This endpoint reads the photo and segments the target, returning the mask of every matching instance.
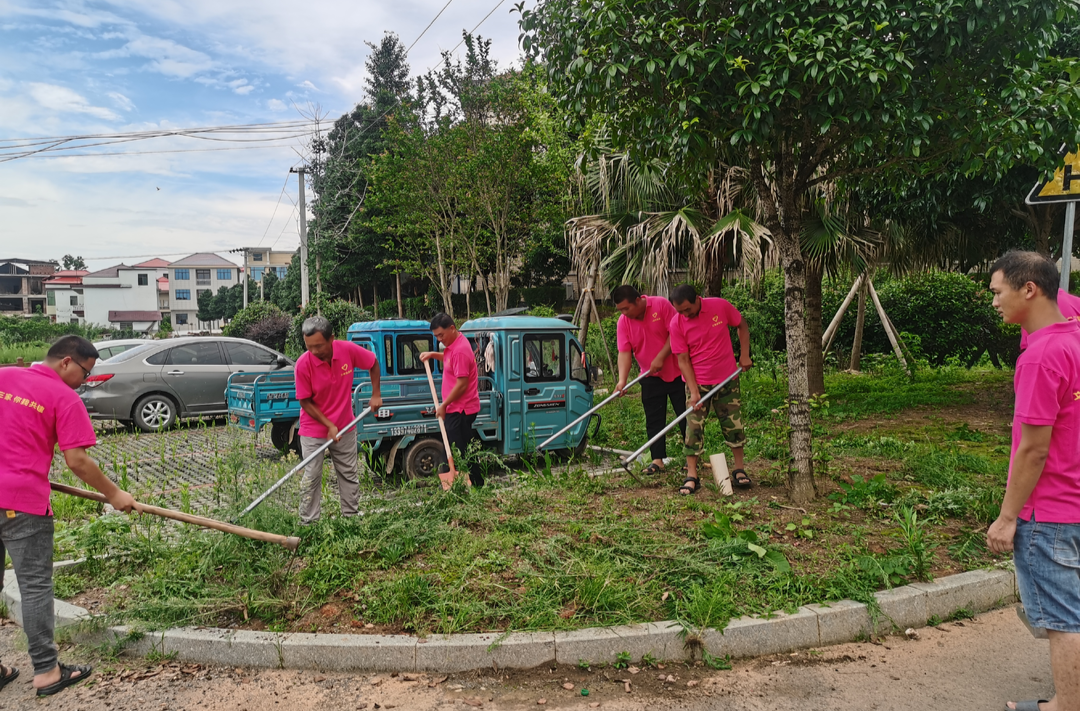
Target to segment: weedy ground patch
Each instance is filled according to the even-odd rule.
[[[675,458],[666,473],[640,484],[623,473],[602,473],[602,455],[592,450],[584,461],[521,460],[482,491],[457,487],[448,493],[409,483],[386,490],[367,489],[359,518],[340,519],[328,482],[322,522],[302,529],[295,513],[296,488],[286,487],[243,521],[251,527],[304,538],[295,556],[276,546],[170,524],[151,517],[98,516],[95,505],[56,498],[59,542],[65,556],[89,556],[90,564],[58,580],[57,593],[114,618],[153,626],[206,625],[287,631],[449,633],[453,632],[566,629],[674,618],[690,626],[722,626],[730,617],[793,609],[802,604],[847,598],[866,601],[879,589],[993,563],[981,535],[996,515],[1005,482],[1011,402],[1010,373],[991,370],[923,369],[912,379],[885,366],[871,375],[830,374],[827,396],[814,402],[815,454],[821,497],[806,507],[789,506],[782,489],[787,463],[783,378],[752,370],[743,380],[749,471],[758,486],[724,498],[709,481],[697,497],[679,497],[681,449],[674,437],[668,443]],[[125,464],[125,434],[114,434],[110,474],[150,499],[227,520],[296,462],[221,428],[190,427],[190,431],[146,436],[139,454]],[[596,445],[623,448],[646,439],[638,401],[630,395],[606,410]],[[715,420],[707,426],[707,452],[723,451]],[[164,481],[131,464],[161,468]]]

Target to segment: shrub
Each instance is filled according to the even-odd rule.
[[[238,311],[229,323],[224,326],[222,333],[226,337],[249,338],[247,331],[254,325],[269,317],[282,316],[289,318],[279,307],[269,302],[259,301],[251,303],[248,307]]]
[[[97,340],[107,329],[94,326],[82,326],[77,324],[63,323],[52,323],[46,316],[34,316],[30,318],[0,316],[0,344],[7,344],[37,342],[51,342],[64,335],[77,335],[82,336],[92,341]]]
[[[286,352],[292,355],[298,355],[304,351],[304,344],[302,332],[302,324],[306,319],[319,313],[321,303],[321,314],[329,320],[336,338],[346,339],[349,327],[354,323],[373,320],[371,312],[345,300],[328,298],[324,295],[317,295],[312,300],[292,321],[292,327],[286,342]]]
[[[284,352],[288,336],[294,320],[285,313],[275,315],[270,315],[253,324],[247,329],[245,338],[280,352]]]

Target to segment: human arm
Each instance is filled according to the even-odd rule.
[[[677,354],[677,360],[682,374],[688,390],[688,396],[686,402],[687,406],[699,409],[700,393],[688,351]]]
[[[744,318],[740,322],[737,329],[740,345],[740,354],[739,365],[744,370],[749,369],[753,364],[750,355],[750,335],[748,326]]]
[[[444,359],[444,354],[440,352],[432,351],[428,352],[420,353],[419,357],[421,361],[435,360],[441,363]]]
[[[139,506],[128,492],[121,489],[104,475],[95,461],[90,457],[85,448],[81,447],[76,447],[63,451],[65,462],[70,470],[80,479],[103,494],[113,508],[125,512],[140,511]]]
[[[310,417],[320,424],[327,428],[327,438],[336,441],[340,440],[338,429],[322,412],[315,404],[313,398],[304,398],[299,400],[302,410]]]
[[[1013,459],[1011,474],[999,515],[987,532],[987,544],[991,551],[999,553],[1012,551],[1018,516],[1041,477],[1048,454],[1053,427],[1049,425],[1032,425],[1021,423],[1021,440]]]
[[[649,371],[651,375],[654,375],[662,369],[666,360],[672,353],[670,336],[666,341],[664,346],[651,363]]]
[[[620,351],[618,354],[618,381],[615,390],[621,397],[626,387],[633,359],[631,351]]]
[[[372,394],[368,402],[368,406],[373,412],[377,412],[381,407],[382,403],[381,390],[381,371],[379,363],[377,361],[375,365],[368,370],[372,386]]]
[[[450,392],[438,407],[436,414],[439,419],[445,419],[447,405],[463,397],[469,384],[469,378],[459,377]]]

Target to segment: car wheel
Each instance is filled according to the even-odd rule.
[[[440,465],[448,462],[442,442],[435,439],[421,439],[413,443],[405,454],[404,469],[407,476],[414,480],[423,479],[436,476]]]
[[[135,424],[145,432],[154,432],[172,427],[177,419],[177,408],[175,404],[168,396],[153,394],[142,398],[137,402],[133,412]]]

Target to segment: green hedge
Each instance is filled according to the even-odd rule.
[[[302,324],[306,319],[319,313],[319,305],[321,302],[321,314],[330,321],[335,337],[345,339],[349,328],[353,323],[373,320],[371,312],[345,300],[328,298],[323,295],[317,295],[293,320],[293,326],[286,342],[286,354],[297,358],[305,350],[302,332]]]
[[[107,329],[94,326],[82,326],[77,324],[63,323],[52,323],[47,317],[38,315],[29,318],[0,316],[0,344],[10,345],[16,343],[41,342],[51,342],[64,335],[78,335],[92,340],[98,340]]]

